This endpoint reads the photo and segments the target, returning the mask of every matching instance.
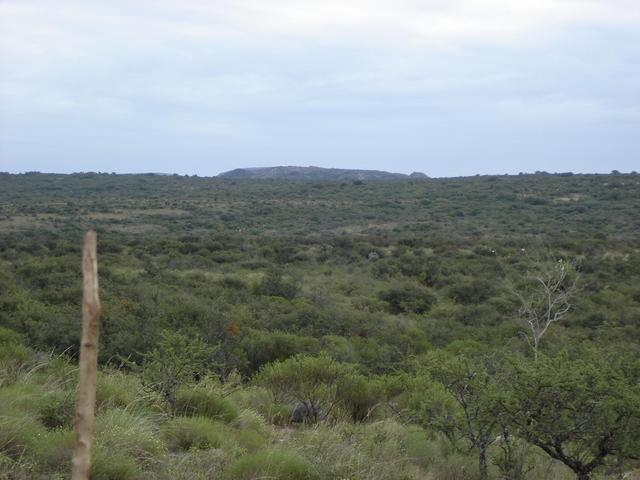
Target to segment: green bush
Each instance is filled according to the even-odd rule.
[[[238,410],[229,400],[210,390],[196,387],[192,388],[183,387],[177,392],[176,401],[176,411],[179,415],[190,416],[202,416],[214,419],[219,419],[228,422],[233,421],[238,415]]]
[[[348,378],[356,378],[355,367],[349,364],[342,364],[325,355],[314,357],[303,355],[298,355],[286,360],[271,363],[263,367],[256,377],[257,382],[270,388],[279,395],[281,399],[310,401],[314,406],[321,407],[342,402],[339,385],[346,387],[350,385]],[[312,422],[320,420],[312,414],[308,420]],[[343,390],[348,394],[348,387]]]
[[[405,313],[416,313],[421,314],[430,310],[432,305],[436,303],[437,299],[436,295],[429,289],[412,283],[407,283],[405,285],[394,287],[379,293],[379,297],[388,304],[389,311],[394,314]]]
[[[302,457],[296,453],[273,449],[270,449],[243,456],[231,466],[226,476],[228,480],[254,480],[260,478],[275,478],[281,480],[310,480],[319,478],[311,465]]]
[[[0,358],[8,357],[5,348],[12,345],[17,346],[23,344],[22,340],[22,336],[18,333],[10,329],[4,327],[0,327],[0,345],[4,348],[0,352]]]
[[[75,419],[75,397],[74,392],[68,391],[53,391],[47,393],[42,399],[40,403],[38,412],[41,422],[49,429],[72,427]]]
[[[221,448],[229,439],[229,433],[225,429],[223,424],[206,417],[196,416],[192,417],[178,417],[164,424],[162,428],[162,434],[171,450],[188,450],[192,448],[200,449],[215,448]]]
[[[4,327],[0,327],[0,384],[13,382],[17,379],[20,370],[32,360],[32,351],[23,345],[21,336],[17,333]]]
[[[257,293],[265,295],[282,297],[290,300],[296,297],[299,291],[299,286],[295,280],[285,275],[282,270],[272,268],[267,271],[259,283],[254,289]]]
[[[377,382],[370,380],[359,374],[355,373],[349,373],[339,380],[338,384],[337,397],[353,422],[360,422],[368,419],[369,415],[374,407],[382,397],[382,386]]]
[[[207,363],[210,357],[217,352],[215,348],[198,338],[191,338],[181,333],[169,330],[162,330],[160,334],[160,338],[154,350],[144,355],[144,368],[142,372],[142,379],[145,385],[152,388],[163,396],[173,410],[176,406],[176,395],[180,386],[187,384],[204,375],[207,370]]]
[[[427,431],[419,427],[408,427],[405,439],[405,450],[407,455],[413,463],[420,465],[422,468],[429,469],[437,460],[441,454],[437,442],[429,438]]]
[[[246,386],[245,388],[234,390],[227,398],[240,407],[252,409],[266,416],[265,412],[274,402],[273,394],[269,389],[253,386]]]

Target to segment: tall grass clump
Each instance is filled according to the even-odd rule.
[[[311,464],[306,461],[303,457],[296,453],[277,449],[269,449],[250,454],[244,455],[231,466],[224,478],[228,480],[254,480],[260,478],[270,478],[282,480],[314,480],[320,478]]]
[[[13,459],[0,452],[0,480],[26,480],[32,478],[32,465],[22,461]]]
[[[276,402],[273,393],[266,388],[254,386],[250,386],[233,391],[228,398],[235,405],[258,412],[269,423],[273,425],[283,426],[289,424],[290,419],[292,412],[291,406]]]
[[[20,458],[30,453],[33,449],[35,441],[46,434],[46,430],[42,424],[30,414],[14,409],[3,410],[0,413],[0,453],[15,460]]]
[[[75,442],[75,433],[71,430],[55,430],[46,432],[42,435],[34,439],[32,446],[32,454],[39,473],[50,475],[57,473],[68,474],[71,470],[71,460]]]
[[[139,480],[141,471],[135,460],[126,454],[116,451],[105,450],[99,446],[93,449],[91,471],[91,480]]]
[[[166,442],[169,449],[175,451],[180,450],[217,448],[221,448],[230,441],[229,433],[223,424],[206,417],[195,416],[193,417],[177,417],[169,421],[162,426],[162,435]]]
[[[258,413],[252,410],[246,409],[241,412],[238,416],[231,424],[234,428],[234,437],[241,448],[250,452],[254,452],[264,447],[273,434],[272,427],[266,423],[265,419]]]
[[[108,372],[98,372],[96,394],[96,406],[98,411],[113,407],[128,408],[145,409],[156,412],[163,411],[163,401],[157,393],[145,388],[138,376],[118,371],[110,371]]]
[[[177,391],[176,400],[176,412],[181,415],[190,416],[202,416],[227,422],[231,422],[237,417],[239,413],[235,405],[212,390],[199,387],[184,387]]]
[[[246,430],[253,431],[267,437],[272,434],[272,428],[259,413],[249,409],[245,409],[235,418],[231,425],[241,431]]]
[[[72,426],[74,418],[74,392],[67,390],[62,390],[20,381],[0,389],[0,411],[13,409],[27,413],[39,419],[49,429]]]
[[[30,383],[19,382],[4,387],[0,389],[0,413],[9,410],[14,410],[36,414],[42,405],[43,397],[48,393],[44,387]]]
[[[183,453],[178,457],[173,457],[165,463],[162,470],[162,474],[159,478],[166,480],[220,479],[225,471],[233,460],[232,456],[220,449],[211,449],[203,450],[193,449]]]
[[[96,417],[95,434],[95,442],[105,454],[116,453],[123,454],[142,464],[150,464],[156,462],[163,457],[166,452],[166,448],[156,423],[160,419],[141,412],[134,412],[119,408],[115,408],[101,413]]]
[[[50,390],[69,390],[74,392],[73,396],[75,397],[75,390],[77,385],[78,375],[78,368],[76,364],[72,359],[65,355],[58,355],[48,354],[36,364],[22,377],[22,381],[39,385],[45,387]]]
[[[370,424],[341,423],[334,426],[321,425],[311,429],[302,430],[286,442],[300,452],[311,462],[322,478],[347,478],[363,480],[394,480],[424,478],[424,474],[406,453],[407,441],[407,432],[406,427],[395,422],[389,420]]]

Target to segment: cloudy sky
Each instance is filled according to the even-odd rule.
[[[599,172],[640,170],[640,0],[109,0],[0,0],[0,171],[72,172],[76,171],[157,172],[208,175],[243,166],[300,165],[379,169],[402,172],[421,171],[433,176],[550,171]]]

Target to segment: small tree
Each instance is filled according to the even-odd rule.
[[[624,377],[625,368],[613,366],[611,359],[594,357],[584,360],[571,360],[566,357],[552,358],[541,355],[535,365],[525,361],[515,362],[510,376],[510,394],[504,397],[504,413],[517,434],[573,470],[579,480],[589,479],[593,471],[604,464],[607,459],[615,456],[619,459],[631,458],[632,452],[637,452],[640,446],[637,433],[640,429],[640,394],[634,379]]]
[[[167,401],[173,411],[175,407],[177,390],[182,384],[191,382],[204,374],[208,368],[208,362],[215,352],[215,348],[209,346],[197,338],[191,338],[177,332],[166,330],[161,332],[159,340],[155,349],[144,355],[144,361],[142,373],[142,377],[145,384],[161,393]]]
[[[512,284],[511,289],[519,301],[518,319],[527,327],[526,338],[537,360],[541,340],[551,325],[565,317],[572,307],[572,299],[576,292],[578,275],[572,262],[560,260],[543,260],[535,262],[527,271],[522,281],[516,285]]]
[[[325,418],[338,406],[344,407],[349,413],[354,421],[360,421],[364,419],[370,406],[370,395],[372,391],[365,378],[357,372],[353,365],[340,363],[327,356],[314,357],[303,355],[298,355],[291,358],[265,365],[257,375],[257,381],[287,399],[293,399],[308,406],[312,421],[318,420],[321,408],[325,412],[321,415]]]
[[[477,451],[480,476],[483,480],[488,478],[487,450],[495,438],[501,424],[498,381],[492,363],[489,358],[477,359],[464,355],[454,357],[441,353],[429,356],[425,361],[425,366],[420,368],[410,394],[412,398],[409,402],[409,409],[413,411],[413,418],[426,427],[432,428],[442,433],[454,444],[460,439],[464,439]]]

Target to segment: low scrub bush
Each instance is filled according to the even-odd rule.
[[[42,399],[39,406],[38,413],[40,420],[47,428],[51,429],[72,427],[75,419],[75,397],[74,392],[68,391],[53,391],[47,393]]]
[[[270,424],[281,426],[288,425],[292,414],[292,409],[290,405],[276,402],[273,393],[266,388],[254,386],[250,386],[236,390],[228,396],[229,400],[235,404],[258,413]]]
[[[236,405],[243,408],[249,408],[262,414],[266,419],[266,412],[275,401],[272,392],[265,388],[254,386],[246,386],[244,387],[233,391],[227,398]]]
[[[166,423],[162,429],[162,434],[171,450],[188,450],[193,448],[198,449],[221,448],[225,442],[229,442],[229,433],[225,429],[223,424],[212,420],[206,417],[195,416],[193,417],[178,417]]]
[[[0,385],[13,382],[19,377],[20,372],[32,359],[32,354],[31,350],[24,346],[20,335],[12,330],[0,326]]]
[[[177,392],[176,401],[176,410],[178,414],[188,416],[202,416],[214,419],[219,419],[228,422],[233,421],[238,415],[238,409],[229,400],[210,390],[196,387],[194,388],[182,388]]]
[[[425,430],[419,427],[408,427],[405,439],[405,450],[407,455],[411,460],[414,463],[425,469],[429,469],[437,460],[441,455],[438,440],[431,439]]]
[[[280,480],[310,480],[319,478],[313,467],[302,457],[298,454],[281,450],[269,449],[246,455],[233,464],[227,473],[226,478],[230,480],[253,480],[259,478],[276,478]]]

